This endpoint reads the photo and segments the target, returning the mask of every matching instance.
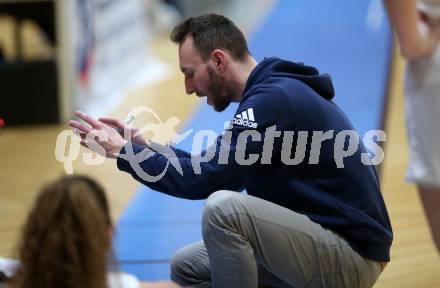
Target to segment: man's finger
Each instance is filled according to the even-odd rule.
[[[87,133],[81,131],[75,128],[74,130],[73,128],[73,133],[79,137],[83,140],[86,138],[87,134]]]
[[[88,149],[90,149],[85,141],[86,140],[81,140],[80,143],[82,146]]]
[[[101,126],[102,123],[85,113],[81,111],[76,111],[75,114],[77,116],[89,124],[94,128],[101,128],[102,124]]]
[[[436,22],[438,23],[433,27],[433,32],[437,39],[438,40],[440,40],[440,22]]]
[[[90,127],[83,124],[78,121],[74,120],[70,120],[69,123],[69,125],[73,128],[77,129],[79,132],[87,134],[88,133],[92,130],[91,129]]]
[[[115,118],[107,117],[102,117],[98,119],[101,122],[115,127],[122,128],[124,127],[123,123],[119,120]]]

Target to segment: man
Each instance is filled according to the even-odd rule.
[[[346,139],[334,139],[333,135],[349,135],[353,128],[343,112],[331,100],[335,94],[329,75],[320,75],[315,68],[270,57],[258,64],[250,54],[243,34],[230,20],[220,15],[209,14],[186,20],[175,28],[171,36],[172,41],[179,44],[180,69],[184,72],[186,93],[207,97],[207,102],[217,111],[223,111],[232,101],[240,103],[231,125],[217,140],[215,145],[197,157],[170,146],[173,155],[155,152],[147,143],[125,140],[106,123],[118,128],[124,128],[123,124],[114,119],[105,118],[98,121],[81,112],[76,115],[91,124],[92,128],[71,120],[72,126],[93,137],[104,129],[108,134],[108,140],[98,142],[108,154],[117,157],[118,168],[131,174],[134,178],[155,190],[186,199],[207,199],[202,218],[203,241],[186,246],[177,252],[171,263],[171,279],[183,286],[200,287],[256,287],[260,285],[275,287],[372,287],[388,260],[392,238],[391,226],[379,187],[379,181],[373,166],[364,164],[365,149],[363,144],[340,164],[337,146],[346,147]],[[140,167],[149,175],[157,175],[167,167],[166,174],[157,182],[145,181],[133,167],[129,152],[146,156]],[[197,162],[193,159],[212,153],[210,160]],[[247,195],[234,192],[246,188]],[[195,162],[200,164],[199,170],[192,167]],[[172,161],[179,164],[166,166]]]

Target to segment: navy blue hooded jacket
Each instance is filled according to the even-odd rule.
[[[256,66],[248,78],[239,106],[230,128],[217,138],[217,143],[199,156],[213,152],[212,160],[199,163],[200,170],[192,168],[199,158],[186,152],[170,146],[147,148],[129,143],[122,150],[117,162],[118,168],[129,173],[137,180],[155,190],[178,197],[189,199],[204,199],[217,190],[246,190],[248,194],[267,200],[307,216],[313,221],[341,235],[347,240],[353,249],[366,258],[378,261],[389,261],[392,238],[392,228],[380,190],[379,181],[374,166],[362,164],[361,157],[367,151],[361,141],[354,154],[339,161],[335,151],[349,147],[348,139],[338,144],[335,136],[342,131],[354,131],[350,122],[337,105],[331,101],[334,95],[331,79],[327,74],[321,74],[313,67],[274,58],[267,58]],[[131,165],[127,151],[136,154],[137,159],[144,157],[140,165]],[[154,182],[143,177],[143,173],[150,175],[161,175]]]

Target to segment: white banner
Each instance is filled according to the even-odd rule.
[[[62,65],[66,65],[63,70],[65,79],[61,83],[70,87],[61,89],[62,94],[72,94],[71,109],[66,110],[81,109],[94,116],[101,115],[117,105],[129,90],[161,77],[165,74],[166,68],[149,51],[149,36],[147,16],[148,1],[142,0],[70,0],[63,3],[64,15],[59,21],[64,22],[64,30],[68,35],[64,35],[64,43],[62,51]],[[64,100],[70,98],[63,95]]]

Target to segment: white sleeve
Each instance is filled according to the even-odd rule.
[[[130,274],[124,273],[108,273],[107,276],[107,287],[110,288],[140,288],[140,283],[138,279],[134,276]]]
[[[13,259],[5,258],[0,257],[0,272],[2,272],[4,273],[6,277],[10,278],[14,276],[20,266],[19,261]]]

